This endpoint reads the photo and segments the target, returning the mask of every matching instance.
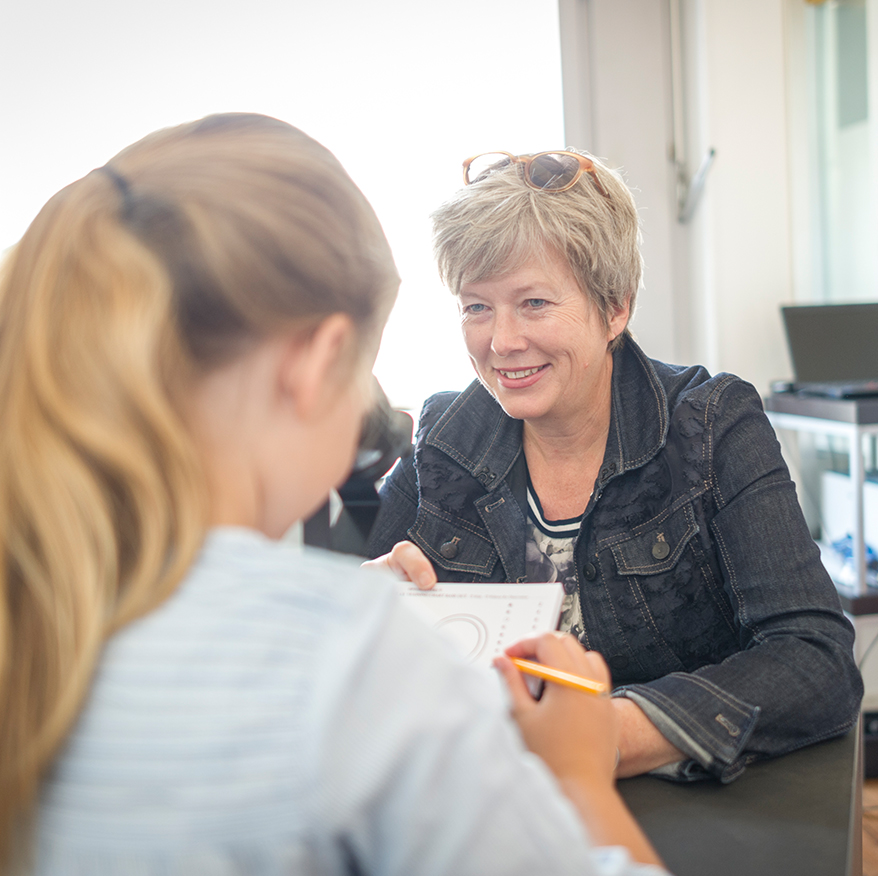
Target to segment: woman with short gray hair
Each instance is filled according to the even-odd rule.
[[[559,151],[522,156],[495,152],[464,161],[465,187],[434,214],[435,250],[441,276],[457,299],[465,342],[478,379],[463,392],[435,394],[424,406],[414,456],[398,464],[382,488],[382,507],[370,542],[371,555],[423,589],[441,581],[561,581],[566,591],[560,626],[609,661],[622,733],[618,776],[651,772],[682,781],[712,776],[730,782],[750,763],[846,732],[856,719],[863,686],[852,657],[853,633],[807,528],[774,434],[755,388],[734,376],[648,359],[627,330],[641,278],[638,218],[633,198],[619,175],[586,153]]]

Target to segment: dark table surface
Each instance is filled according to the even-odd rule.
[[[680,785],[647,776],[619,781],[619,790],[674,876],[680,876],[858,876],[862,873],[861,856],[862,780],[861,741],[857,730],[844,737],[807,748],[784,757],[752,765],[734,782],[726,786],[712,781]]]

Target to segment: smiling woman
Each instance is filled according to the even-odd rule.
[[[862,686],[851,652],[852,634],[804,521],[779,447],[754,387],[729,374],[709,375],[702,367],[675,367],[646,357],[627,331],[641,275],[637,210],[620,176],[588,156],[589,173],[581,162],[556,162],[560,172],[534,177],[527,156],[495,162],[434,214],[435,246],[441,277],[459,300],[464,340],[479,379],[463,392],[434,395],[424,406],[414,457],[398,465],[386,482],[371,545],[373,557],[424,588],[436,581],[560,581],[566,590],[561,622],[586,648],[603,653],[613,673],[614,703],[622,729],[619,776],[652,771],[682,781],[713,776],[729,782],[755,759],[774,756],[846,731],[856,719]],[[453,540],[454,556],[441,548]]]

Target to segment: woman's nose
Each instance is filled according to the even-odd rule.
[[[520,320],[513,315],[498,313],[494,321],[491,348],[495,355],[505,357],[513,353],[520,352],[527,348],[527,340]]]

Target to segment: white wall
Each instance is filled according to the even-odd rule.
[[[790,199],[790,168],[787,128],[784,0],[680,0],[686,137],[677,147],[685,155],[690,176],[709,147],[717,150],[701,202],[689,224],[678,224],[671,151],[673,132],[669,3],[656,0],[560,0],[561,27],[585,29],[586,37],[562,39],[562,54],[577,44],[590,55],[577,69],[589,77],[578,104],[564,103],[571,130],[590,130],[594,151],[623,166],[640,206],[644,232],[645,286],[633,328],[648,354],[673,361],[700,361],[712,370],[735,371],[765,392],[771,380],[790,375],[778,305],[793,301]],[[566,57],[564,75],[575,75],[577,68]]]
[[[871,189],[871,201],[872,207],[870,224],[873,258],[873,296],[878,299],[878,0],[866,0],[867,28],[867,43],[870,62],[868,66],[868,84],[869,104],[868,108],[870,141],[869,148],[871,171],[868,183]]]
[[[793,302],[790,214],[790,171],[787,132],[785,47],[782,0],[696,0],[685,7],[702,20],[703,51],[695,74],[696,86],[704,92],[700,100],[700,138],[718,151],[700,218],[711,255],[693,284],[693,292],[711,301],[716,325],[716,345],[711,366],[741,374],[765,392],[771,379],[790,375],[778,305]]]
[[[678,361],[680,324],[674,302],[676,290],[672,270],[674,229],[673,200],[674,171],[667,152],[671,141],[670,58],[667,49],[667,3],[650,0],[560,0],[560,16],[565,97],[565,131],[568,146],[586,149],[620,170],[635,194],[643,230],[644,282],[631,328],[649,355],[669,361]]]

